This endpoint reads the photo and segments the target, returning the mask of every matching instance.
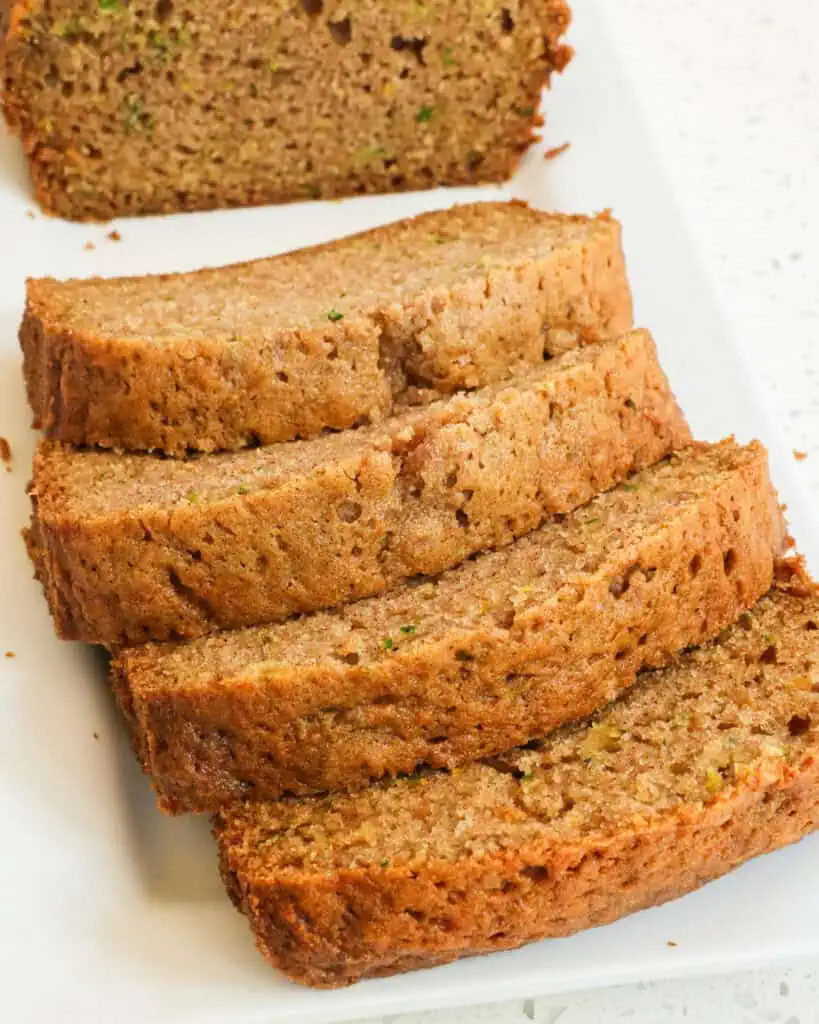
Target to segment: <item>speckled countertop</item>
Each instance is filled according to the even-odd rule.
[[[600,5],[641,102],[662,164],[672,183],[729,320],[793,450],[806,456],[797,460],[798,470],[819,507],[819,3],[815,0],[606,0]],[[388,1024],[607,1024],[622,1021],[700,1024],[819,1024],[819,964],[721,977],[629,986],[580,995],[506,1003],[465,1010],[391,1017]]]

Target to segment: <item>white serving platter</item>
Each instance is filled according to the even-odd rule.
[[[548,99],[547,146],[572,141],[570,152],[548,163],[534,150],[509,188],[453,191],[123,222],[119,244],[105,237],[112,227],[73,225],[35,215],[17,143],[0,136],[0,432],[14,447],[13,472],[0,474],[0,1019],[10,1022],[113,1021],[123,1024],[311,1024],[550,993],[623,982],[748,967],[819,956],[819,836],[756,862],[680,901],[579,936],[335,992],[314,992],[288,983],[263,963],[253,947],[249,931],[222,891],[206,820],[163,818],[134,763],[108,693],[101,660],[91,649],[57,642],[18,534],[29,512],[25,491],[34,441],[23,391],[16,337],[27,275],[77,276],[179,270],[267,255],[458,201],[514,195],[541,207],[590,212],[610,206],[622,221],[640,323],[655,330],[663,362],[698,437],[712,440],[733,432],[743,439],[760,436],[770,448],[774,478],[788,506],[792,530],[814,570],[819,569],[819,542],[807,501],[794,480],[788,453],[747,372],[741,340],[732,339],[641,122],[640,107],[606,35],[603,0],[579,0],[572,38],[578,57]]]

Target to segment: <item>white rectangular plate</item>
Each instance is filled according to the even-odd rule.
[[[186,269],[267,255],[458,201],[512,194],[545,208],[592,212],[610,206],[623,221],[639,322],[654,329],[666,369],[698,437],[761,437],[769,446],[775,480],[788,504],[792,530],[815,569],[819,550],[807,503],[793,480],[788,453],[762,406],[744,365],[741,345],[733,344],[642,127],[637,103],[605,35],[603,5],[581,0],[572,34],[578,57],[547,100],[549,145],[572,141],[570,151],[549,164],[534,150],[508,189],[462,190],[123,222],[119,245],[105,237],[110,227],[73,225],[25,213],[33,209],[17,145],[0,137],[0,434],[13,442],[14,470],[0,475],[0,984],[4,1021],[112,1020],[125,1024],[173,1024],[321,1022],[533,995],[642,979],[743,967],[819,954],[819,836],[753,863],[688,898],[588,933],[404,977],[368,982],[340,992],[314,992],[288,983],[263,963],[254,949],[248,928],[221,890],[206,820],[163,818],[131,756],[105,683],[101,659],[89,648],[57,642],[18,534],[29,513],[25,490],[34,442],[22,386],[16,337],[27,275],[79,276]]]

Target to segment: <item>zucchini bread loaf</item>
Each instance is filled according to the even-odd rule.
[[[191,210],[505,180],[533,140],[542,87],[568,63],[571,52],[561,41],[571,18],[565,0],[392,0],[267,0],[253,5],[237,0],[150,0],[22,0],[12,8],[11,25],[0,59],[3,109],[9,125],[20,134],[30,164],[36,195],[47,210],[74,219],[105,219],[113,216]]]
[[[412,771],[420,764],[450,768],[528,741],[567,721],[587,715],[632,683],[641,668],[662,666],[679,649],[712,637],[767,591],[783,540],[783,520],[768,478],[765,451],[757,444],[744,448],[728,442],[689,447],[583,507],[498,551],[481,556],[436,578],[326,612],[279,624],[220,634],[178,645],[150,645],[122,650],[113,663],[113,684],[130,725],[138,757],[151,775],[162,806],[169,811],[209,810],[232,798],[262,798],[362,786],[374,778]]]
[[[546,214],[515,202],[468,205],[399,222],[338,241],[255,262],[186,274],[100,280],[31,280],[20,334],[28,393],[36,424],[56,439],[75,444],[182,453],[189,448],[208,451],[315,436],[327,428],[342,429],[384,417],[401,406],[503,379],[510,370],[533,366],[567,349],[620,334],[632,325],[631,299],[621,250],[619,225],[606,214],[593,218]]]
[[[61,637],[114,645],[198,636],[215,630],[270,622],[378,593],[409,576],[439,573],[479,551],[502,546],[540,525],[548,515],[568,512],[690,440],[688,429],[661,371],[649,332],[635,330],[616,340],[567,353],[507,382],[445,399],[374,425],[315,439],[186,460],[77,450],[46,441],[35,456],[29,547]]]
[[[797,577],[779,586],[714,643],[681,656],[665,671],[646,674],[638,686],[585,724],[565,727],[537,745],[448,773],[424,773],[354,794],[235,805],[216,817],[215,828],[224,879],[236,903],[247,913],[260,951],[291,978],[317,987],[341,986],[369,976],[387,975],[571,933],[677,897],[755,857],[801,838],[819,823],[819,594]]]

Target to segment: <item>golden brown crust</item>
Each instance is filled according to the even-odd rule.
[[[691,436],[659,366],[650,334],[636,330],[613,342],[567,354],[508,383],[448,399],[350,434],[186,462],[135,455],[72,451],[46,441],[35,456],[32,501],[31,549],[60,637],[112,645],[200,636],[218,630],[272,622],[380,593],[409,576],[438,574],[480,551],[504,546],[554,515],[568,512],[688,442]]]
[[[20,332],[26,383],[35,425],[57,440],[137,451],[157,449],[170,453],[240,448],[251,443],[268,444],[381,419],[403,403],[501,380],[513,367],[531,365],[571,347],[620,334],[631,326],[632,309],[617,223],[606,215],[591,219],[544,215],[514,203],[462,207],[393,224],[373,232],[265,261],[185,275],[93,282],[29,281],[26,309]],[[485,270],[448,268],[452,286],[420,285],[415,293],[374,298],[368,293],[357,313],[338,318],[331,307],[340,300],[332,288],[322,311],[271,331],[260,320],[258,307],[265,308],[264,275],[275,276],[279,267],[311,277],[315,260],[353,261],[350,271],[365,288],[368,265],[383,244],[418,236],[438,259],[441,247],[430,245],[430,233],[450,225],[479,248],[482,229],[504,230],[513,233],[524,223],[543,240],[543,254],[501,258]],[[150,335],[111,333],[103,317],[85,314],[90,303],[121,305],[124,288],[137,317],[139,304],[158,301],[164,287],[184,294],[162,314],[170,327],[192,315],[185,299],[224,285],[234,303],[247,303],[255,294],[243,283],[245,273],[259,278],[251,327],[238,322],[232,334],[225,335],[225,320],[217,310],[193,332],[169,333],[157,343]]]
[[[20,134],[30,164],[36,196],[48,212],[82,221],[122,215],[171,212],[504,180],[535,138],[541,90],[569,61],[572,50],[561,42],[571,19],[565,0],[509,0],[505,4],[365,2],[352,11],[338,0],[328,0],[314,8],[273,0],[262,5],[195,0],[182,11],[146,11],[127,3],[102,6],[83,0],[52,5],[30,0],[15,7],[16,19],[8,40],[3,107],[9,125]],[[311,87],[316,66],[334,83],[317,98]],[[214,67],[230,88],[213,89]]]
[[[7,28],[10,24],[11,6],[11,0],[0,0],[0,68],[2,65],[2,47],[4,43]]]
[[[652,469],[558,523],[443,575],[431,595],[412,587],[363,601],[337,613],[321,613],[296,622],[223,634],[179,646],[148,645],[123,651],[113,664],[113,684],[129,715],[136,749],[166,811],[211,810],[231,799],[357,788],[380,776],[413,771],[419,763],[449,768],[508,748],[591,712],[633,682],[640,668],[663,666],[673,652],[715,635],[768,589],[783,540],[782,518],[769,483],[765,453],[758,445],[745,450],[726,445],[694,447],[669,466]],[[617,537],[638,534],[622,547]]]

